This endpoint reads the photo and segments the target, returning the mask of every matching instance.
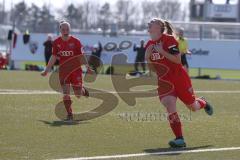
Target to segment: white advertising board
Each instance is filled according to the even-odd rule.
[[[190,66],[194,68],[209,68],[232,69],[240,69],[240,41],[232,41],[202,40],[189,40],[189,48],[192,53],[192,56],[187,56]],[[104,64],[111,64],[112,56],[116,54],[123,53],[128,56],[128,63],[134,63],[135,58],[136,54],[133,50],[133,44],[139,44],[141,39],[147,40],[148,38],[147,36],[143,37],[137,36],[131,36],[109,37],[104,37],[100,35],[76,35],[81,41],[84,46],[84,49],[87,54],[90,54],[93,46],[99,42],[101,42],[103,46],[108,48],[116,44],[116,49],[109,51],[103,50],[101,58]],[[44,61],[44,50],[43,43],[46,39],[47,35],[43,34],[31,34],[30,43],[26,44],[27,45],[23,44],[22,35],[19,35],[16,46],[13,50],[12,59],[15,63],[13,64],[18,64],[21,62],[28,61],[39,62]]]

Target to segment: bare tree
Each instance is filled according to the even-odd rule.
[[[0,3],[0,24],[4,24],[5,18],[5,9],[4,4]]]
[[[110,4],[109,3],[105,3],[101,8],[99,12],[100,16],[100,18],[99,16],[101,22],[100,23],[101,28],[102,26],[103,31],[103,35],[107,34],[106,33],[107,28],[108,30],[109,24],[109,16],[111,12],[110,8]]]
[[[40,21],[40,15],[41,9],[37,6],[38,5],[32,4],[30,8],[28,9],[28,13],[25,20],[27,24],[25,27],[29,27],[27,28],[31,31],[29,32],[37,32],[39,23]],[[26,31],[26,28],[25,29]]]
[[[154,17],[159,17],[164,19],[173,20],[186,20],[186,12],[181,5],[180,0],[162,0],[154,1],[146,0],[139,3],[139,1],[127,0],[119,0],[111,6],[110,3],[105,3],[101,5],[97,2],[88,0],[77,5],[75,4],[71,4],[62,9],[58,11],[58,15],[60,15],[60,20],[65,19],[69,21],[74,29],[85,30],[96,29],[100,27],[104,32],[109,29],[113,22],[117,24],[120,29],[124,28],[127,32],[134,29],[140,29],[138,30],[146,29],[147,22]],[[44,6],[41,8],[33,4],[29,7],[23,2],[18,3],[14,6],[13,11],[11,18],[15,23],[21,31],[28,29],[32,32],[45,32],[54,31],[56,28],[56,17],[50,12],[48,7]],[[1,22],[1,8],[2,8],[0,3],[0,24]],[[113,10],[110,8],[117,8]]]
[[[177,0],[161,0],[157,2],[155,2],[156,4],[153,10],[153,16],[158,17],[165,19],[174,20],[179,20],[181,17],[181,3]]]
[[[145,28],[146,25],[153,16],[153,9],[155,9],[154,4],[155,6],[155,2],[147,1],[145,1],[141,3],[143,17],[142,18],[142,29]]]
[[[11,17],[11,21],[16,25],[17,23],[17,27],[21,30],[25,29],[26,27],[26,19],[28,15],[28,9],[26,4],[23,0],[23,2],[20,2],[15,5],[13,9]]]
[[[124,28],[127,32],[128,31],[132,28],[134,27],[134,22],[136,18],[137,18],[135,13],[136,13],[135,3],[134,5],[133,1],[129,0],[119,0],[116,2],[117,14],[119,16],[119,20],[118,24],[120,28]]]
[[[39,20],[39,22],[37,32],[45,33],[54,32],[56,27],[55,18],[50,12],[48,7],[45,5],[44,4],[40,11]]]
[[[84,13],[83,11],[84,17],[83,21],[84,29],[87,30],[89,29],[89,20],[90,16],[89,18],[90,14],[90,9],[91,5],[90,7],[91,3],[89,1],[85,1],[87,2],[84,2],[83,7],[84,5]]]
[[[98,19],[100,10],[101,8],[100,4],[94,1],[88,1],[90,2],[89,6],[90,5],[91,12],[90,10],[89,15],[88,21],[90,22],[88,22],[89,28],[98,28],[98,25],[97,25],[100,20]]]

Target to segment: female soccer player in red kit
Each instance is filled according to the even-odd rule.
[[[61,36],[60,36],[54,40],[53,45],[53,52],[49,62],[46,68],[41,74],[42,76],[46,76],[47,74],[55,63],[58,57],[60,62],[59,73],[59,78],[60,82],[63,92],[63,100],[66,110],[68,114],[66,120],[73,120],[72,108],[71,105],[72,103],[70,95],[70,86],[72,86],[74,93],[77,98],[80,98],[81,95],[88,97],[89,95],[88,91],[83,87],[82,82],[82,70],[81,65],[85,64],[88,69],[88,73],[92,73],[92,70],[88,67],[86,59],[83,53],[82,45],[78,39],[70,35],[70,25],[68,22],[62,21],[64,22],[61,22],[59,27],[61,34]]]
[[[181,55],[178,49],[178,44],[176,40],[173,35],[173,29],[170,23],[161,19],[156,18],[149,21],[149,33],[151,38],[148,42],[146,46],[146,58],[148,62],[150,69],[153,69],[156,73],[158,77],[158,92],[161,103],[165,106],[168,113],[168,118],[171,128],[176,138],[168,142],[171,147],[185,147],[186,145],[183,136],[181,122],[176,109],[176,102],[178,97],[190,110],[195,111],[199,110],[203,108],[208,115],[213,115],[213,109],[211,105],[203,98],[197,98],[194,93],[192,86],[191,81],[187,73],[183,67],[181,63]],[[166,85],[171,86],[166,92]],[[162,71],[165,70],[165,73]]]

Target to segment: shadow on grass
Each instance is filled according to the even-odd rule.
[[[67,126],[76,125],[86,124],[90,122],[84,121],[74,121],[70,122],[64,121],[51,121],[41,120],[37,120],[39,121],[50,126],[55,127]]]
[[[179,155],[183,153],[175,153],[173,152],[184,151],[189,151],[193,150],[202,149],[206,148],[213,147],[213,145],[205,145],[203,146],[190,147],[180,148],[161,148],[149,149],[145,149],[144,151],[145,153],[149,153],[155,156],[170,155]]]

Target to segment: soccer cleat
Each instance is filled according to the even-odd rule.
[[[183,138],[176,138],[176,139],[169,141],[169,144],[171,148],[181,148],[186,147],[186,144]]]
[[[84,95],[87,99],[89,96],[89,92],[83,85],[82,89],[83,97]]]
[[[73,115],[72,114],[68,114],[66,119],[63,120],[67,122],[72,122],[73,120]]]
[[[204,97],[200,97],[200,99],[204,100],[206,102],[206,106],[204,108],[205,112],[209,115],[211,115],[209,116],[213,115],[213,108],[210,104],[210,103],[206,101]]]

